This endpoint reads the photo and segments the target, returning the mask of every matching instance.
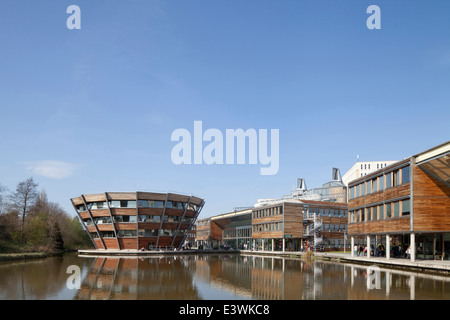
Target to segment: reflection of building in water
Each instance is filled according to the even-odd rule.
[[[286,299],[300,299],[303,288],[302,269],[302,261],[294,260],[289,260],[284,258],[270,257],[259,257],[259,259],[254,259],[254,269],[252,273],[252,294],[257,299],[281,300]],[[293,272],[285,272],[287,268],[292,268]]]
[[[184,256],[180,257],[124,258],[113,257],[97,258],[96,257],[76,296],[75,299],[80,300],[171,300],[182,299],[195,300],[199,298],[197,290],[193,284],[193,271],[191,266],[195,265],[194,256]],[[189,260],[187,264],[185,260]]]
[[[243,298],[251,298],[251,281],[252,265],[247,262],[247,257],[244,257],[234,254],[228,255],[209,255],[199,256],[196,262],[196,277],[208,283],[215,288],[238,295]]]

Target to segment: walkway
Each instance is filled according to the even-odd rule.
[[[412,263],[409,259],[393,258],[388,259],[384,257],[376,257],[372,256],[369,258],[366,256],[354,256],[352,257],[350,252],[344,253],[330,252],[315,252],[314,255],[326,259],[331,259],[355,263],[381,265],[393,267],[411,268],[430,271],[441,271],[450,272],[450,261],[448,260],[441,261],[441,260],[417,260]],[[304,252],[259,251],[254,252],[250,251],[241,250],[241,253],[261,255],[297,256],[304,256]]]

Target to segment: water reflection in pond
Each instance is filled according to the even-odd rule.
[[[82,257],[71,255],[28,262],[0,263],[0,299],[67,299],[90,300],[98,299],[117,300],[178,300],[182,299],[193,300],[212,299],[216,300],[239,299],[299,300],[328,299],[338,300],[399,299],[450,299],[450,276],[424,273],[323,261],[306,262],[299,259],[237,255],[209,255],[192,255],[145,257]],[[69,276],[66,269],[70,265],[80,266],[81,272],[81,289],[69,289],[66,284]]]

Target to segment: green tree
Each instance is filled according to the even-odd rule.
[[[29,220],[27,224],[27,235],[28,243],[33,246],[37,248],[41,246],[47,246],[48,238],[50,234],[50,229],[48,225],[48,221],[49,217],[48,213],[44,211],[40,211],[37,215],[35,215],[31,218]]]
[[[64,242],[62,234],[60,229],[58,223],[55,222],[52,227],[50,232],[49,243],[48,247],[51,252],[60,252],[64,250]]]

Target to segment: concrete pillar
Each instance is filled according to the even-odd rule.
[[[367,253],[366,251],[367,257],[367,259],[370,259],[371,255],[370,249],[371,250],[370,246],[371,242],[370,244],[371,240],[370,235],[367,235],[366,239]]]
[[[271,239],[272,247],[272,251],[274,251],[274,239]]]
[[[263,237],[262,242],[262,251],[265,251],[265,245],[264,247],[265,240]]]
[[[386,235],[386,259],[389,260],[390,258],[390,235]]]
[[[352,235],[351,240],[351,249],[350,247],[351,253],[351,257],[354,257],[354,238]]]
[[[282,241],[282,251],[285,252],[285,238],[283,238]]]
[[[413,231],[410,235],[410,261],[413,262],[415,261],[416,250],[415,239],[415,235]]]

